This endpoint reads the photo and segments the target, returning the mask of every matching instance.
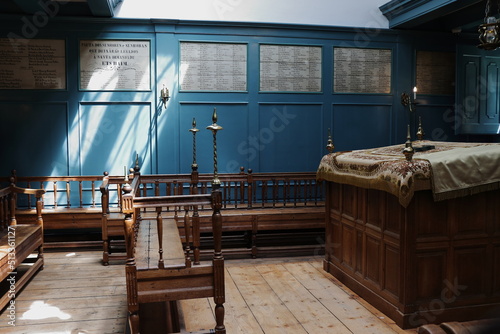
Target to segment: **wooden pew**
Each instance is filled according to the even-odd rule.
[[[42,207],[41,198],[45,191],[41,189],[28,189],[19,187],[14,184],[14,178],[12,178],[9,186],[0,190],[0,280],[2,283],[0,285],[0,310],[7,306],[15,311],[15,298],[29,281],[43,266],[43,230]],[[18,197],[25,196],[28,201],[35,207],[35,213],[28,218],[22,225],[18,223],[16,214]],[[33,253],[34,257],[30,257]]]
[[[248,244],[246,248],[233,248],[225,247],[225,254],[233,254],[237,255],[248,254],[254,257],[267,253],[289,255],[293,252],[299,253],[312,252],[319,254],[323,252],[323,239],[319,240],[314,244],[301,244],[306,233],[316,238],[323,236],[325,218],[324,201],[324,184],[316,181],[316,176],[314,172],[301,173],[254,173],[250,170],[246,173],[242,167],[239,173],[231,173],[218,174],[221,182],[222,206],[224,213],[223,240],[229,243],[235,232],[241,232],[248,236]],[[211,188],[211,174],[200,174],[193,172],[192,174],[172,175],[141,175],[140,193],[144,196],[151,194],[168,196],[173,195],[208,193]],[[211,214],[209,208],[200,208],[200,232],[210,238],[211,220]],[[291,241],[296,241],[296,246],[279,245],[271,243],[269,247],[259,246],[259,241],[278,237],[282,237],[284,243]],[[182,221],[178,221],[182,238],[184,234]]]
[[[121,209],[122,193],[122,187],[129,181],[128,177],[116,177],[111,176],[106,172],[104,172],[103,182],[100,187],[101,197],[101,226],[103,253],[103,265],[108,265],[111,259],[118,260],[122,260],[126,259],[126,250],[112,245],[113,241],[117,243],[122,240],[124,240],[124,234],[123,223],[124,215]],[[110,198],[114,193],[116,198],[113,202]],[[133,178],[133,173],[129,176]]]
[[[315,172],[301,173],[255,173],[242,167],[239,173],[224,173],[218,175],[221,181],[222,205],[225,212],[225,223],[223,227],[223,240],[226,256],[252,256],[304,254],[319,253],[323,252],[324,211],[324,184],[315,182]],[[104,176],[76,176],[20,177],[14,175],[18,183],[27,188],[38,188],[46,190],[43,200],[44,218],[44,225],[46,233],[46,247],[103,247],[103,264],[108,264],[110,260],[123,260],[125,255],[124,250],[121,204],[121,188],[124,183],[124,176],[110,176],[106,172]],[[211,174],[202,174],[195,171],[189,174],[167,174],[141,175],[140,196],[160,195],[165,196],[208,193],[211,189]],[[211,249],[211,214],[209,208],[200,208],[201,228],[201,243],[204,249]],[[21,205],[18,212],[18,221],[23,223],[25,218],[35,213],[34,207],[29,205]],[[181,220],[178,225],[183,239],[184,229]],[[176,215],[175,208],[169,208],[171,214]],[[133,177],[133,170],[128,177]],[[8,178],[0,179],[5,182]]]
[[[0,179],[0,182],[13,177],[16,185],[29,189],[34,188],[43,189],[45,193],[42,198],[42,204],[44,215],[44,229],[46,237],[49,242],[45,245],[52,248],[65,247],[96,247],[101,245],[100,237],[102,216],[101,199],[99,188],[104,176],[18,176],[14,170],[9,178]],[[28,202],[18,202],[17,221],[23,223],[35,213],[35,207]],[[96,238],[92,239],[90,236],[95,234]]]
[[[181,195],[169,196],[142,196],[140,189],[141,175],[136,172],[130,186],[125,185],[122,200],[122,211],[125,215],[124,223],[127,252],[126,271],[127,293],[130,330],[132,334],[141,332],[140,313],[140,305],[165,302],[169,304],[171,311],[170,317],[173,331],[179,330],[175,301],[179,300],[210,297],[214,297],[216,323],[214,333],[222,334],[226,332],[223,324],[225,295],[224,282],[224,261],[221,249],[222,219],[221,213],[222,199],[220,189],[214,188],[210,194]],[[212,208],[212,229],[214,241],[214,249],[211,261],[200,261],[199,252],[191,250],[191,243],[199,237],[199,224],[198,209],[203,206]],[[163,212],[169,209],[182,208],[184,215],[184,228],[187,233],[182,244],[176,222],[172,219],[163,219]],[[154,217],[147,218],[152,212]]]

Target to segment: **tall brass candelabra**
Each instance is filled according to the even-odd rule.
[[[193,161],[191,166],[192,170],[193,171],[197,171],[198,167],[198,165],[196,161],[196,133],[200,130],[196,128],[196,121],[194,117],[193,119],[192,124],[192,128],[188,130],[193,133]]]
[[[213,113],[212,117],[212,121],[213,123],[211,125],[207,126],[207,129],[212,131],[213,135],[214,165],[214,178],[212,184],[215,189],[221,188],[220,187],[221,183],[218,177],[217,158],[217,149],[216,136],[218,131],[224,129],[219,125],[217,123],[217,116],[216,109],[215,107]]]

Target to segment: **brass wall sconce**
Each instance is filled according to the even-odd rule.
[[[408,93],[404,92],[401,95],[401,104],[405,107],[407,107],[409,111],[410,116],[410,120],[411,118],[412,113],[416,112],[416,107],[418,103],[416,99],[417,93],[417,87],[413,87],[413,97],[411,97]],[[416,135],[417,135],[418,140],[422,140],[424,135],[425,135],[424,131],[422,127],[422,121],[420,115],[419,118],[419,122],[417,131]]]
[[[161,88],[160,97],[161,101],[165,109],[166,109],[166,103],[169,99],[170,98],[169,93],[168,87],[167,89],[164,84],[162,90]]]
[[[417,87],[414,87],[413,90],[413,101],[410,96],[410,95],[405,92],[404,91],[401,95],[401,104],[406,107],[408,107],[410,112],[411,112],[415,111],[417,103],[416,100]]]

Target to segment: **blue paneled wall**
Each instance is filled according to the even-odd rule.
[[[258,172],[299,171],[315,171],[322,156],[326,153],[327,132],[331,128],[336,150],[348,150],[402,143],[406,136],[406,123],[415,121],[400,104],[400,95],[404,90],[410,92],[415,83],[415,49],[455,51],[446,37],[420,35],[417,39],[409,32],[398,32],[386,30],[266,24],[144,20],[89,20],[81,19],[67,20],[54,18],[30,38],[65,39],[67,88],[63,90],[0,90],[0,175],[8,175],[11,169],[17,169],[19,175],[93,175],[108,171],[113,174],[122,174],[125,165],[130,167],[138,155],[143,173],[189,173],[192,160],[192,134],[189,130],[194,117],[200,130],[197,135],[197,160],[201,172],[213,172],[212,133],[204,128],[210,124],[213,110],[217,108],[218,122],[224,129],[217,136],[219,172],[238,172],[240,165]],[[124,91],[84,91],[79,88],[79,41],[83,39],[120,39],[149,40],[151,47],[151,90],[138,92]],[[179,71],[180,45],[182,41],[232,42],[245,44],[248,51],[247,92],[192,92],[179,90]],[[279,93],[259,92],[259,46],[263,43],[322,46],[322,91],[318,93]],[[383,48],[392,50],[392,79],[391,92],[387,94],[341,94],[333,92],[333,48],[340,46]],[[429,139],[456,140],[452,124],[454,96],[420,96],[422,103],[419,107]],[[0,37],[7,38],[12,31],[21,36],[24,22],[21,18],[8,18],[0,24]],[[172,95],[165,110],[160,102],[159,93],[164,83]]]

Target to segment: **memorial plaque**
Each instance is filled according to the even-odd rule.
[[[339,47],[334,48],[334,78],[333,76],[334,85],[333,90],[337,93],[357,93],[390,94],[391,90],[391,80],[392,54],[391,50],[386,49],[353,48]]]
[[[180,42],[181,63],[180,70],[180,82],[181,90],[188,91],[247,91],[247,45],[239,43],[186,42]]]
[[[416,84],[419,94],[448,95],[454,95],[455,91],[455,53],[450,52],[417,51],[416,60]]]
[[[65,40],[40,39],[23,39],[18,40],[14,39],[0,38],[0,89],[66,89],[65,50]]]
[[[322,88],[322,48],[318,46],[275,45],[260,45],[260,91],[271,92],[321,92]]]
[[[150,40],[80,40],[80,89],[85,90],[104,90],[108,91],[121,90],[144,91],[150,90]]]

